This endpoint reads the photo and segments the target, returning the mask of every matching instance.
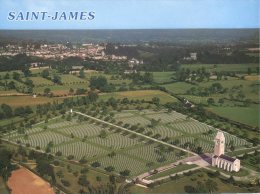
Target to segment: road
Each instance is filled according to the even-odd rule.
[[[145,135],[134,131],[132,131],[126,128],[110,123],[94,117],[88,115],[80,112],[74,111],[72,111],[72,112],[89,118],[100,122],[117,128],[121,129],[130,133],[135,134],[137,135],[153,141],[159,143],[160,143],[167,146],[180,150],[190,154],[194,155],[198,156],[196,155],[199,155],[193,152],[182,148],[168,143]]]

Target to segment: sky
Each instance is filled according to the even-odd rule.
[[[0,29],[165,29],[188,28],[260,28],[259,13],[260,0],[0,0]],[[43,11],[53,14],[57,11],[59,12],[82,11],[95,11],[95,19],[86,21],[36,21],[11,21],[7,19],[10,11],[18,13],[20,12]]]

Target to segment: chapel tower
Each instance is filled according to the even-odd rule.
[[[214,149],[214,155],[218,156],[223,155],[224,155],[225,145],[225,140],[224,133],[222,132],[218,132],[214,140],[215,144]]]

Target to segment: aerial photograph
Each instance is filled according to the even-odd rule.
[[[186,193],[260,193],[260,79],[259,66],[260,0],[131,0],[127,1],[113,0],[80,0],[76,2],[71,0],[0,0],[0,194],[163,194]]]

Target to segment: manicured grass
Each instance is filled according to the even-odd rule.
[[[258,105],[252,105],[248,107],[236,107],[214,106],[210,106],[208,109],[215,113],[232,120],[244,123],[255,127],[258,126],[259,126],[259,121],[260,115],[259,110],[260,106]]]
[[[257,153],[249,154],[244,155],[243,157],[239,157],[239,158],[241,161],[242,165],[246,167],[256,171],[260,173],[260,163],[259,165],[260,152],[258,151]]]
[[[191,186],[196,187],[198,181],[203,182],[208,179],[210,179],[217,183],[218,192],[224,193],[245,192],[250,192],[245,188],[241,188],[228,183],[224,182],[218,178],[211,178],[206,174],[208,173],[203,172],[199,172],[195,173],[190,176],[185,176],[181,177],[176,180],[173,180],[162,184],[153,188],[143,188],[135,185],[129,188],[128,191],[129,194],[133,194],[140,193],[145,194],[152,193],[156,194],[161,193],[186,193],[185,188],[185,186]]]
[[[239,177],[244,177],[250,174],[249,173],[247,170],[246,170],[242,168],[238,171],[240,172],[234,172],[236,171],[229,172],[223,169],[211,166],[208,167],[215,170],[216,170],[220,172],[222,172],[229,175]]]
[[[255,72],[257,67],[260,65],[256,63],[252,63],[250,64],[215,64],[185,64],[181,65],[181,68],[189,68],[191,70],[196,70],[196,69],[204,67],[207,71],[217,71],[217,72],[221,71],[238,72],[242,72],[246,73],[249,67],[250,69],[251,67],[252,72]]]
[[[239,150],[231,152],[226,153],[227,155],[232,156],[237,156],[245,154],[253,151],[258,150],[260,149],[260,147],[256,147],[258,148],[251,148],[244,150]]]
[[[64,187],[73,193],[79,193],[79,190],[83,187],[78,184],[78,183],[79,176],[81,175],[80,171],[84,168],[77,165],[65,163],[62,163],[62,167],[61,165],[57,167],[54,168],[55,173],[56,177],[56,181],[61,185],[63,185],[60,180],[61,180],[56,174],[58,171],[62,171],[64,175],[64,177],[63,179],[67,180],[70,184],[69,188],[64,186]],[[88,171],[85,173],[88,181],[90,182],[91,186],[95,187],[99,187],[103,185],[106,185],[109,181],[109,176],[103,173],[88,168]],[[100,177],[101,179],[101,181],[100,182],[96,180],[96,177]],[[68,170],[67,166],[69,165],[71,170]],[[76,177],[74,173],[76,173],[78,174]]]
[[[173,102],[177,102],[178,100],[175,98],[164,92],[157,90],[138,90],[136,91],[128,91],[120,92],[106,93],[100,94],[100,99],[106,100],[112,97],[116,98],[117,99],[129,98],[131,100],[143,100],[150,101],[153,99],[151,98],[157,97],[159,98],[161,103]]]
[[[156,174],[149,177],[148,178],[149,180],[153,180],[158,178],[167,176],[173,174],[183,171],[197,167],[198,166],[194,164],[188,165],[190,164],[183,164],[179,165],[175,167],[170,169]]]

